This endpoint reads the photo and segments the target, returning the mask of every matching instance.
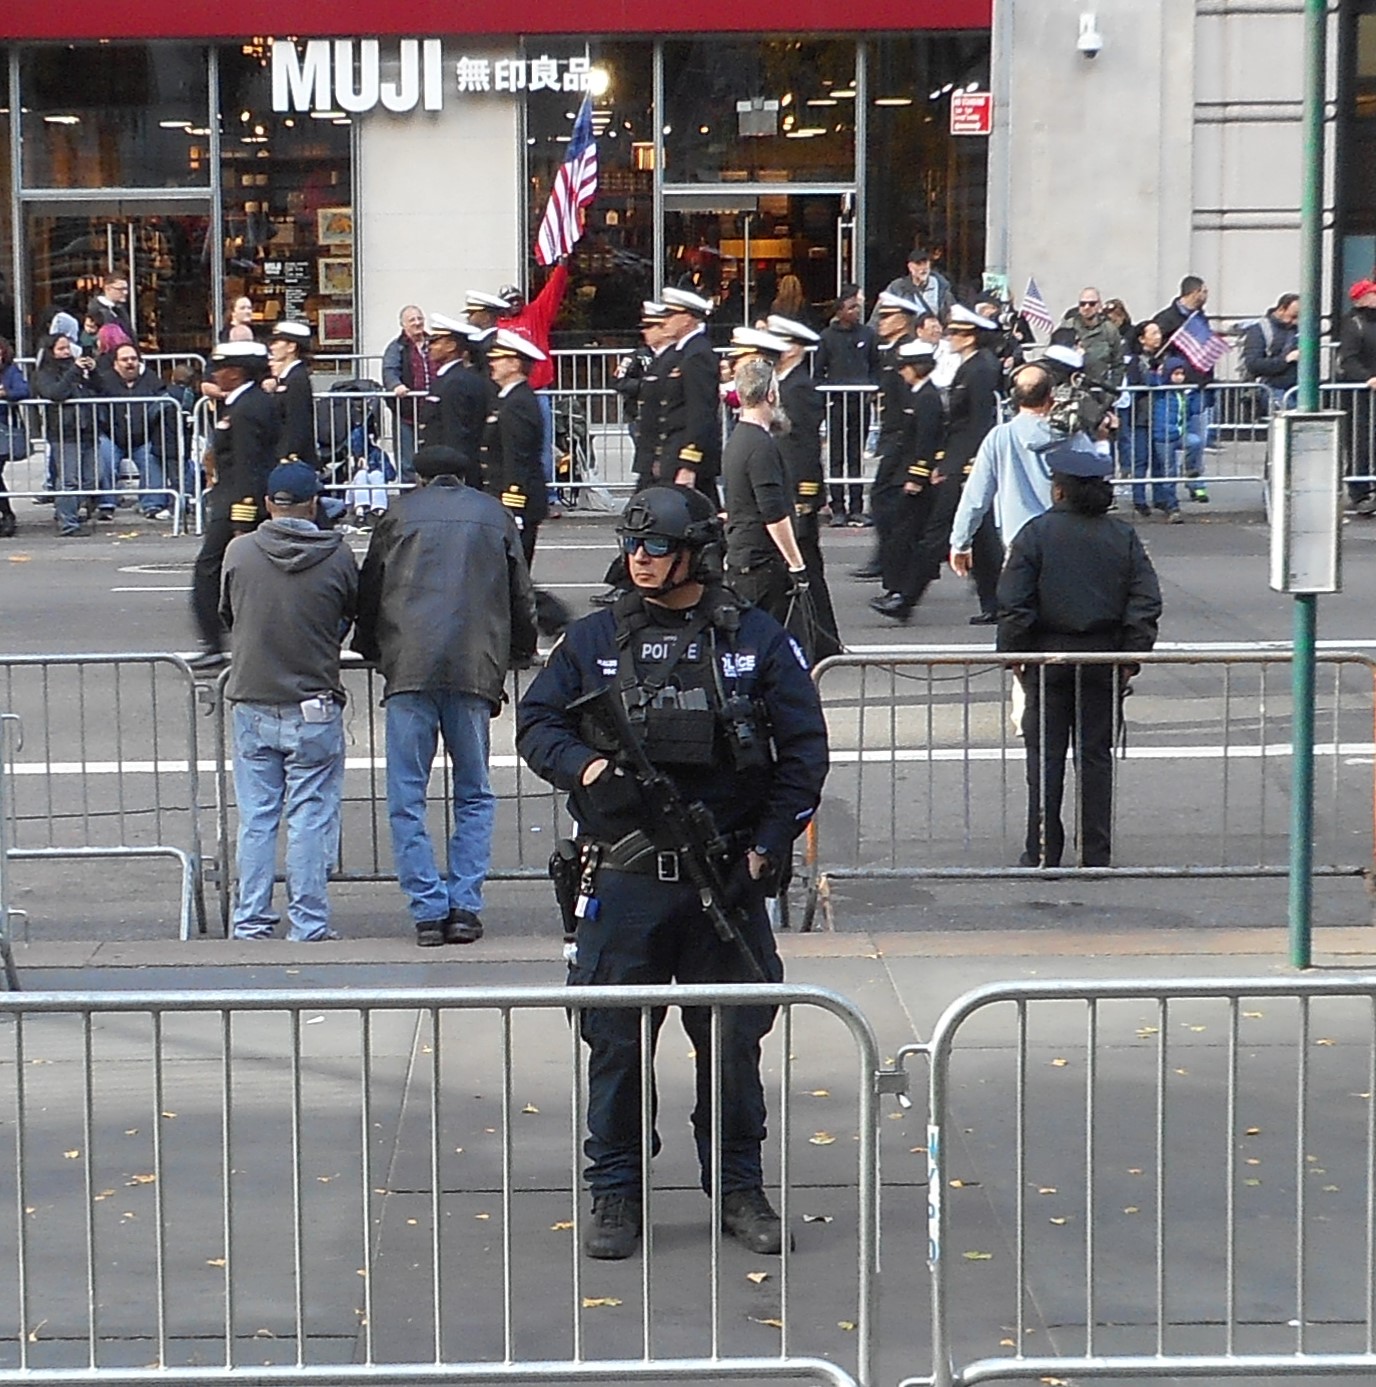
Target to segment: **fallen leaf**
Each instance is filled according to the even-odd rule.
[[[551,1231],[566,1231],[573,1228],[573,1221],[559,1221],[550,1225]]]
[[[823,1089],[817,1089],[810,1092],[812,1093],[809,1095],[817,1098],[826,1098],[830,1096],[829,1090]]]
[[[1137,1029],[1136,1033],[1139,1038],[1147,1038],[1154,1035],[1159,1034],[1159,1028],[1151,1026],[1142,1026]]]
[[[1246,1129],[1244,1134],[1248,1136],[1260,1135],[1260,1128],[1256,1127],[1250,1127]]]
[[[163,1119],[174,1119],[179,1115],[174,1111],[164,1111],[160,1114]]]
[[[1243,1011],[1242,1016],[1247,1019],[1262,1019],[1265,1013],[1258,1011]]]
[[[976,1188],[980,1187],[980,1182],[966,1181],[959,1179],[952,1179],[949,1183],[952,1188]]]
[[[93,1194],[93,1202],[100,1202],[112,1196],[115,1192],[113,1189],[106,1189]]]
[[[206,1264],[211,1267],[220,1268],[225,1267],[227,1263],[225,1258],[221,1258],[207,1259]]]
[[[8,561],[12,563],[25,563],[31,561],[31,556],[26,554],[15,554],[8,556]]]
[[[823,1131],[819,1131],[809,1138],[810,1143],[818,1146],[833,1144],[836,1139],[833,1135]]]
[[[315,1177],[319,1183],[330,1183],[335,1177],[331,1175],[327,1175],[325,1176],[319,1176]]]
[[[1188,1070],[1182,1067],[1183,1068],[1178,1068],[1173,1071],[1176,1075],[1183,1076],[1188,1076],[1189,1072]]]
[[[1202,1025],[1190,1025],[1186,1028],[1195,1033],[1201,1033],[1205,1031],[1206,1027]]]
[[[355,1271],[357,1275],[366,1279],[368,1275],[367,1268],[360,1268]]]
[[[916,1146],[910,1149],[910,1154],[926,1154],[928,1149],[926,1146]]]
[[[1067,1059],[1059,1057],[1053,1059],[1050,1063],[1052,1067],[1066,1067],[1069,1062]]]
[[[274,1338],[278,1337],[269,1329],[265,1327],[256,1330],[254,1336],[262,1338]]]
[[[289,968],[285,970],[285,975],[290,976],[295,976],[300,974],[300,968]]]
[[[1039,1380],[1046,1387],[1071,1387],[1068,1380],[1052,1376],[1045,1376]]]
[[[1043,1196],[1056,1194],[1058,1191],[1056,1187],[1039,1187],[1038,1193]]]
[[[964,1260],[979,1261],[992,1260],[993,1254],[989,1252],[981,1251],[967,1251],[963,1253]]]
[[[746,1279],[754,1284],[758,1285],[769,1279],[770,1274],[766,1271],[755,1271],[746,1273]]]
[[[582,1308],[586,1309],[610,1307],[617,1307],[622,1304],[622,1300],[614,1297],[583,1297],[582,1302]]]
[[[1328,1047],[1332,1047],[1336,1045],[1336,1040],[1332,1038],[1320,1038],[1315,1041],[1316,1046]]]
[[[523,1114],[532,1115],[538,1115],[539,1111],[538,1107],[529,1103],[522,1108]]]
[[[26,1336],[28,1342],[33,1343],[39,1342],[39,1336],[38,1331],[48,1322],[47,1318],[41,1320],[30,1329]]]
[[[408,1226],[415,1226],[418,1224],[418,1220],[414,1218],[408,1218],[407,1221]]]
[[[1014,1340],[1005,1338],[999,1341],[999,1346],[1004,1347],[1015,1347],[1016,1345]]]
[[[1049,1219],[1050,1223],[1057,1226],[1062,1226],[1067,1223],[1067,1219],[1064,1217],[1053,1217]]]
[[[156,1182],[156,1175],[153,1173],[134,1174],[130,1180],[126,1182],[128,1186],[134,1186],[150,1184]]]
[[[1144,1171],[1140,1168],[1128,1168],[1128,1174],[1135,1176],[1141,1176]]]
[[[1140,1211],[1138,1206],[1126,1206],[1123,1210],[1124,1214],[1131,1215],[1136,1214]]]
[[[822,1214],[804,1214],[802,1217],[804,1223],[821,1223],[826,1224],[833,1221],[833,1216]]]
[[[65,1158],[71,1160],[78,1159],[81,1153],[79,1149],[70,1149],[64,1151],[63,1154]]]
[[[1244,1185],[1251,1187],[1255,1187],[1260,1186],[1262,1182],[1259,1178],[1248,1178],[1243,1181]]]
[[[1245,1160],[1246,1164],[1254,1166],[1261,1164],[1260,1158],[1250,1157]]]
[[[845,1331],[853,1331],[857,1328],[855,1322],[844,1320],[837,1321],[837,1327]]]
[[[1322,1187],[1322,1192],[1339,1192],[1339,1187],[1335,1185],[1326,1185]]]
[[[480,1221],[488,1221],[491,1217],[490,1213],[477,1213],[474,1215],[474,1219]]]
[[[746,1317],[756,1323],[782,1330],[784,1327],[782,1320],[775,1318],[763,1318],[752,1316]]]

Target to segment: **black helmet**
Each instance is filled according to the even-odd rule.
[[[701,549],[721,539],[721,524],[710,499],[696,489],[674,485],[659,485],[643,489],[632,496],[617,523],[617,533],[621,535],[654,535],[669,538],[693,549]]]

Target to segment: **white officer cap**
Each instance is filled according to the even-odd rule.
[[[1076,348],[1066,345],[1054,344],[1046,348],[1043,354],[1043,359],[1055,362],[1074,371],[1082,370],[1084,366],[1084,354]]]
[[[312,332],[308,324],[294,320],[281,319],[274,323],[270,335],[275,338],[294,341],[298,343],[304,343],[310,340]]]
[[[466,308],[470,310],[485,310],[505,315],[510,309],[509,303],[499,295],[477,290],[469,290],[466,294]]]
[[[437,313],[432,313],[427,324],[427,332],[432,336],[445,336],[461,338],[465,340],[472,340],[483,335],[464,320]]]
[[[919,340],[901,342],[893,349],[901,364],[934,364],[935,356],[935,348],[931,343]]]
[[[545,361],[548,357],[538,346],[521,334],[507,329],[497,329],[495,333],[495,339],[487,351],[488,358],[505,357],[522,357],[531,362]]]
[[[756,354],[777,358],[790,349],[791,343],[783,338],[762,330],[750,327],[740,326],[733,329],[727,354],[732,357]]]
[[[995,330],[999,326],[996,322],[986,318],[961,304],[953,304],[950,310],[947,325],[948,329],[965,330]]]
[[[713,304],[711,300],[689,290],[667,287],[662,292],[662,302],[672,312],[686,312],[700,319],[706,319],[713,310]]]
[[[215,365],[249,365],[266,362],[268,354],[265,345],[255,341],[232,341],[217,344],[210,357],[210,364]]]
[[[803,323],[778,315],[770,314],[766,320],[766,326],[769,332],[796,344],[810,345],[820,342],[820,335]]]
[[[926,311],[917,303],[885,290],[880,293],[876,301],[878,313],[900,312],[916,316]]]
[[[643,300],[641,310],[641,324],[658,323],[663,321],[671,311],[667,305],[661,302],[653,300]]]

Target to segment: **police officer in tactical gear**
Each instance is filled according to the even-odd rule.
[[[579,841],[580,901],[569,984],[737,983],[748,975],[739,942],[718,936],[686,871],[680,846],[660,839],[636,782],[570,704],[611,685],[655,769],[669,776],[682,799],[705,807],[727,849],[728,894],[744,945],[770,980],[783,976],[764,903],[819,800],[828,762],[826,730],[819,702],[796,642],[764,611],[739,604],[714,575],[712,553],[722,533],[712,505],[700,492],[682,486],[653,486],[632,497],[617,527],[633,587],[613,605],[571,625],[518,707],[517,751],[535,772],[570,794],[572,813],[586,835]],[[631,1256],[640,1240],[642,1213],[640,1017],[633,1008],[584,1011],[581,1032],[590,1049],[586,1177],[594,1200],[583,1246],[590,1257],[613,1260]],[[759,1071],[761,1039],[773,1025],[772,1008],[729,1008],[722,1023],[720,1164],[723,1228],[757,1254],[779,1253],[784,1230],[763,1188],[764,1095]],[[692,1117],[705,1191],[713,1178],[710,1010],[684,1007],[682,1020],[695,1048],[698,1102]],[[652,1047],[664,1018],[662,1011],[653,1017]]]

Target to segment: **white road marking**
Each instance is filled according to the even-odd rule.
[[[185,774],[189,767],[185,760],[74,761],[50,762],[14,760],[9,767],[14,776],[53,776],[167,774]],[[1125,759],[1145,761],[1193,760],[1198,761],[1224,760],[1249,761],[1288,757],[1292,750],[1290,743],[1270,743],[1246,746],[1209,744],[1174,746],[1128,746]],[[867,749],[862,757],[865,764],[995,762],[1001,759],[1022,759],[1021,741],[1011,739],[1006,747],[962,747]],[[1325,743],[1314,746],[1315,756],[1348,758],[1345,764],[1367,765],[1376,753],[1376,743]],[[348,757],[345,770],[385,770],[385,757]],[[515,754],[500,754],[489,757],[489,768],[508,770],[524,765]],[[856,749],[831,749],[832,764],[854,764],[862,758]],[[203,774],[215,772],[215,761],[198,761],[198,771]]]
[[[114,587],[109,590],[113,593],[190,593],[193,587],[189,586],[140,586]]]

